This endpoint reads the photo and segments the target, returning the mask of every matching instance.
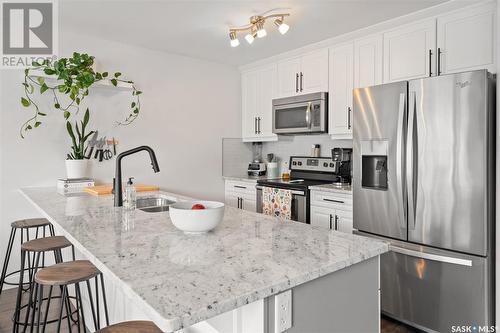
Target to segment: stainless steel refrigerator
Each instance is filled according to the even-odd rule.
[[[455,325],[492,325],[494,321],[494,136],[495,130],[494,97],[494,78],[485,70],[475,71],[386,84],[354,90],[353,129],[353,208],[354,228],[365,235],[382,238],[391,242],[391,251],[383,256],[381,262],[381,303],[383,313],[426,331],[449,332]]]

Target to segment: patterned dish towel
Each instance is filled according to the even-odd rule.
[[[292,194],[290,190],[279,189],[277,188],[263,187],[263,213],[267,215],[278,217],[284,219],[291,219],[291,208]]]

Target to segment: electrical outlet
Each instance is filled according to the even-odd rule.
[[[282,293],[275,295],[274,303],[275,305],[275,318],[274,333],[280,333],[285,331],[292,327],[292,292],[293,291],[289,290]]]

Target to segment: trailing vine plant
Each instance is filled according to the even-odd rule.
[[[68,120],[73,113],[78,113],[80,105],[85,97],[89,95],[89,88],[97,82],[102,81],[109,81],[115,88],[120,83],[126,83],[131,85],[133,101],[131,102],[129,115],[122,122],[118,122],[119,125],[130,125],[138,116],[141,108],[140,99],[142,92],[136,88],[133,81],[122,79],[122,73],[116,72],[111,75],[107,72],[98,72],[93,69],[94,57],[84,53],[82,54],[74,52],[71,58],[61,58],[53,62],[46,59],[42,63],[32,62],[32,68],[25,69],[24,74],[24,81],[22,84],[24,88],[24,96],[20,98],[22,106],[33,109],[33,115],[23,123],[20,129],[20,134],[23,139],[24,134],[29,131],[42,125],[42,118],[48,115],[44,112],[40,111],[38,104],[33,98],[35,91],[41,94],[48,93],[52,95],[54,108],[61,111],[65,120]],[[51,76],[58,81],[53,84],[48,83],[44,77],[37,76],[35,72],[42,72],[47,76]],[[62,95],[70,98],[65,104],[61,99]]]

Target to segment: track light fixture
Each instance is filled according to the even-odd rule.
[[[248,31],[248,32],[245,36],[245,40],[251,45],[257,36],[257,38],[262,38],[266,36],[267,32],[265,28],[266,19],[271,18],[275,18],[274,23],[278,28],[279,32],[283,35],[287,33],[289,29],[289,25],[284,22],[284,17],[291,15],[287,13],[278,13],[280,14],[258,15],[250,17],[250,24],[244,26],[238,27],[232,27],[229,29],[230,43],[232,47],[236,47],[240,44],[236,33]]]

